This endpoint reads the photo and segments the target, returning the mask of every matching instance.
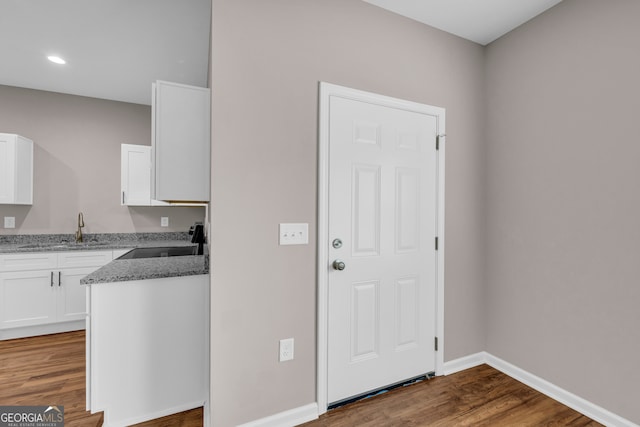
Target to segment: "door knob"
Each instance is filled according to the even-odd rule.
[[[341,271],[345,269],[346,265],[344,262],[338,259],[336,259],[333,263],[332,265],[335,270],[337,270]]]

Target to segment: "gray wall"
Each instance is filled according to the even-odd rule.
[[[484,228],[482,168],[484,60],[482,47],[357,0],[213,0],[212,243],[212,394],[214,426],[224,427],[250,421],[316,401],[316,205],[318,81],[324,81],[446,108],[447,131],[446,208],[446,286],[445,361],[485,349],[482,237]],[[310,222],[310,245],[306,246],[278,247],[278,222]],[[295,337],[295,361],[278,363],[278,340]]]
[[[20,134],[34,141],[34,202],[32,206],[0,205],[0,234],[40,234],[75,233],[78,211],[84,212],[85,226],[83,233],[100,233],[186,231],[193,222],[204,219],[204,207],[120,207],[120,147],[122,143],[145,145],[151,144],[151,114],[148,106],[5,86],[0,86],[0,132]],[[4,229],[3,216],[15,216],[16,229]],[[160,227],[160,216],[169,216],[169,228]]]
[[[630,420],[640,424],[640,371],[637,366],[640,353],[640,176],[640,25],[640,3],[636,0],[566,0],[553,9],[487,47],[487,240],[487,351]]]

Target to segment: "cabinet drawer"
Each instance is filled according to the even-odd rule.
[[[105,265],[112,260],[112,251],[80,251],[76,252],[70,252],[58,253],[58,268],[85,267],[93,266],[98,267]]]
[[[126,249],[117,249],[113,250],[113,258],[114,260],[119,257],[132,250],[134,248],[130,248]]]
[[[33,270],[52,269],[56,268],[58,261],[58,253],[25,253],[0,255],[0,273],[14,271],[26,271]]]

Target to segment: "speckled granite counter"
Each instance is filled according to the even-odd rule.
[[[165,233],[130,233],[86,234],[82,243],[76,243],[74,234],[50,234],[28,235],[10,235],[0,236],[0,254],[39,252],[55,252],[85,250],[108,250],[144,247],[179,246],[191,246],[190,237],[187,232],[169,232]]]
[[[75,244],[74,235],[59,234],[55,235],[20,235],[0,236],[0,254],[47,252],[58,252],[88,250],[106,250],[148,247],[194,246],[190,241],[190,236],[185,232],[170,232],[168,233],[132,233],[88,234],[84,236],[84,242]],[[137,259],[115,260],[85,277],[81,280],[81,284],[94,284],[196,275],[209,274],[209,254],[197,256],[183,256]]]
[[[203,255],[199,256],[184,256],[153,258],[115,260],[85,277],[81,280],[81,284],[86,284],[91,285],[95,284],[119,282],[195,275],[208,274],[208,255]]]

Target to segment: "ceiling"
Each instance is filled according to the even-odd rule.
[[[0,0],[0,84],[149,105],[151,101],[151,81],[163,80],[206,87],[209,66],[211,0]],[[363,0],[372,4],[484,45],[492,41],[561,1],[553,0]],[[56,55],[66,59],[67,65],[57,65],[46,60],[47,55]]]
[[[150,105],[151,99],[151,83],[157,79],[206,87],[209,61],[211,0],[0,0],[0,84]],[[66,59],[67,65],[57,65],[47,60],[47,55],[56,55]]]
[[[560,2],[562,0],[363,0],[369,3],[480,44],[486,45],[519,26]]]

